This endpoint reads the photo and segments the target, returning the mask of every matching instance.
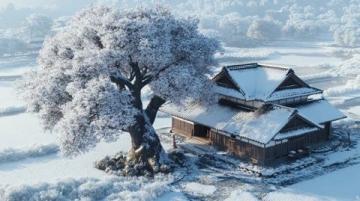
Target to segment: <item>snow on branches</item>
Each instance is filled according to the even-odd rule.
[[[107,7],[94,7],[85,10],[76,15],[65,29],[52,37],[46,40],[38,58],[40,69],[28,75],[22,83],[22,93],[31,111],[38,112],[44,123],[45,129],[54,129],[59,133],[63,152],[67,154],[74,154],[85,151],[94,146],[101,140],[114,140],[123,131],[128,131],[129,127],[136,123],[136,115],[144,115],[141,97],[141,91],[146,85],[150,86],[155,95],[169,101],[182,102],[190,99],[196,101],[210,94],[211,86],[208,82],[205,75],[208,71],[208,67],[215,64],[214,54],[219,48],[218,41],[206,37],[198,32],[198,21],[194,19],[175,18],[170,12],[163,8],[151,9],[141,9],[122,11]]]

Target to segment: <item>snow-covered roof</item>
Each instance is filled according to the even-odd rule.
[[[293,70],[289,68],[282,67],[269,65],[265,65],[256,63],[251,63],[247,64],[229,66],[225,66],[222,70],[227,72],[226,73],[222,73],[227,75],[230,79],[237,87],[238,91],[237,92],[234,88],[232,96],[235,97],[243,96],[245,100],[256,100],[269,101],[298,96],[305,95],[309,95],[317,93],[321,93],[321,90],[314,88],[306,86],[301,88],[287,89],[283,90],[275,91],[284,80],[290,75],[295,76]],[[228,95],[228,91],[224,90],[218,90],[218,93],[224,95]],[[220,72],[214,79],[221,74]],[[221,86],[218,88],[227,88]]]
[[[290,69],[284,68],[276,68],[263,66],[256,64],[252,65],[249,65],[245,67],[241,65],[242,66],[232,66],[226,67],[227,70],[232,79],[237,85],[245,94],[246,98],[251,100],[256,99],[263,100],[267,98],[285,78],[289,70]]]
[[[295,130],[291,130],[286,132],[279,133],[273,138],[276,140],[286,139],[288,138],[297,136],[302,135],[305,133],[313,132],[314,131],[319,130],[319,128],[317,127],[306,127],[298,129]]]
[[[267,99],[267,101],[272,101],[281,99],[285,98],[289,98],[301,96],[317,94],[317,93],[321,93],[322,91],[318,89],[310,87],[301,87],[303,88],[286,89],[273,92]]]
[[[240,137],[246,138],[263,144],[266,144],[273,139],[276,134],[281,130],[296,112],[296,110],[291,108],[275,105],[266,105],[258,110],[253,112],[247,112],[233,108],[216,104],[205,106],[199,105],[195,105],[184,107],[178,106],[167,102],[161,109],[162,111],[181,118],[203,125],[231,134],[237,135]]]
[[[218,86],[215,86],[214,89],[215,93],[220,94],[226,96],[232,97],[240,99],[245,99],[245,96],[235,89]]]
[[[317,123],[318,124],[330,121],[332,121],[340,119],[347,117],[337,109],[331,105],[328,101],[327,101],[323,99],[321,100],[315,101],[298,106],[297,109],[299,113],[300,114],[313,122]]]

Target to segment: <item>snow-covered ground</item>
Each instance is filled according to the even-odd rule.
[[[200,170],[196,167],[187,167],[192,170],[184,179],[178,180],[178,174],[159,175],[153,179],[142,178],[136,179],[119,177],[108,175],[94,168],[93,163],[106,155],[113,154],[119,151],[127,151],[130,146],[129,136],[125,135],[121,136],[115,143],[101,143],[92,151],[74,158],[65,158],[60,154],[57,144],[57,137],[55,133],[45,133],[41,128],[39,121],[34,114],[25,113],[25,104],[17,97],[15,89],[17,79],[26,71],[36,68],[35,57],[32,55],[0,58],[0,178],[0,200],[26,201],[31,200],[136,200],[190,200],[194,199],[203,200],[308,200],[360,200],[360,166],[357,160],[351,161],[341,169],[332,169],[320,176],[314,175],[310,177],[301,179],[301,182],[286,186],[274,184],[262,184],[261,179],[243,179],[251,176],[245,174],[238,180],[237,176],[225,177],[224,172],[218,171],[214,168],[205,168]],[[225,47],[225,53],[217,56],[221,64],[231,64],[253,62],[273,63],[290,65],[295,71],[312,85],[325,90],[325,95],[329,100],[350,117],[358,121],[360,120],[360,89],[352,87],[360,80],[350,73],[351,68],[342,68],[338,71],[337,67],[343,64],[343,59],[334,55],[335,48],[327,44],[297,43],[292,45],[283,42],[278,44],[255,48],[241,48]],[[332,164],[337,161],[349,159],[355,156],[360,157],[360,148],[354,144],[354,148],[333,154],[324,163]],[[170,118],[162,114],[155,122],[155,128],[160,129],[170,126]],[[170,142],[163,141],[165,147],[171,147]],[[196,161],[196,157],[188,156]]]

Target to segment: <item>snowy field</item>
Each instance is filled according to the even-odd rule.
[[[270,201],[277,200],[360,200],[360,145],[356,144],[360,139],[359,127],[352,128],[354,143],[352,147],[342,149],[338,153],[316,154],[317,160],[323,160],[321,167],[315,166],[306,167],[300,166],[299,173],[313,171],[314,173],[293,181],[287,184],[272,182],[262,182],[261,178],[236,173],[234,176],[225,175],[226,171],[222,172],[215,169],[196,167],[192,161],[200,160],[195,156],[189,154],[188,167],[176,174],[164,175],[158,175],[154,179],[140,178],[125,178],[108,175],[92,167],[95,161],[101,159],[106,155],[113,154],[119,151],[127,151],[131,144],[128,135],[121,136],[119,140],[113,143],[102,143],[89,153],[73,158],[65,158],[59,153],[56,134],[43,132],[38,120],[33,114],[26,113],[25,105],[17,96],[15,88],[17,79],[21,79],[21,75],[25,72],[36,68],[35,55],[0,58],[0,133],[1,137],[0,146],[0,200],[24,201],[31,200],[160,200],[262,200]],[[310,84],[324,90],[325,96],[337,107],[352,119],[339,124],[352,126],[354,121],[360,121],[360,80],[358,76],[359,69],[349,67],[352,63],[336,55],[337,49],[329,44],[323,43],[295,43],[283,42],[256,48],[240,48],[226,47],[224,54],[216,55],[221,64],[231,64],[252,62],[282,64],[290,65],[302,77]],[[170,118],[162,115],[155,121],[155,128],[162,130],[170,125]],[[165,139],[163,143],[165,148],[172,145]],[[297,177],[289,175],[279,175],[279,177]],[[338,166],[333,165],[340,162],[344,165]]]

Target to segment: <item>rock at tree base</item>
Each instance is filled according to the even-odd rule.
[[[151,177],[157,173],[165,173],[165,174],[169,173],[177,166],[183,166],[185,162],[185,156],[183,152],[177,149],[175,149],[167,153],[169,160],[167,164],[154,165],[151,167],[143,163],[139,162],[135,159],[128,160],[128,155],[123,152],[119,152],[115,154],[115,155],[111,157],[107,156],[105,158],[95,162],[95,168],[106,172],[107,173],[116,175],[121,176],[147,176]]]

